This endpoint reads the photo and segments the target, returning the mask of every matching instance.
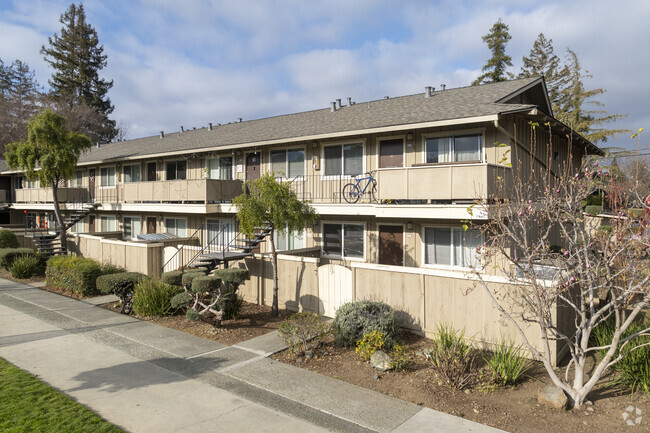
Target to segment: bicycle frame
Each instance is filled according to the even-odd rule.
[[[368,173],[364,173],[368,176],[361,178],[356,178],[355,181],[356,186],[358,187],[361,192],[361,194],[365,194],[368,187],[373,182],[374,178],[372,174],[372,172],[366,172]],[[365,180],[368,180],[363,188],[361,186],[361,182]]]

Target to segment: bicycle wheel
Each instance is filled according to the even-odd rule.
[[[378,202],[377,197],[377,182],[375,181],[373,181],[370,191],[371,199],[372,202],[376,203]]]
[[[359,200],[361,193],[359,188],[356,184],[350,183],[344,186],[342,192],[344,200],[349,203],[355,203]]]

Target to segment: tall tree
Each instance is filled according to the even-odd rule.
[[[78,6],[72,3],[66,12],[61,15],[60,21],[63,25],[60,35],[56,34],[48,39],[49,47],[43,46],[41,52],[45,59],[54,70],[52,78],[48,81],[51,87],[50,95],[53,100],[68,104],[83,103],[95,109],[102,117],[102,122],[87,126],[91,140],[99,142],[108,142],[116,136],[115,121],[108,118],[114,108],[107,94],[114,82],[100,78],[99,73],[107,64],[107,57],[103,52],[103,45],[99,45],[99,40],[95,29],[87,23],[83,3]]]
[[[292,190],[290,183],[280,183],[269,173],[247,184],[249,192],[236,197],[232,201],[238,208],[237,217],[240,223],[241,231],[249,235],[253,234],[255,228],[268,225],[271,229],[269,240],[271,246],[273,273],[273,296],[272,313],[278,316],[278,276],[277,253],[274,240],[275,232],[284,233],[304,230],[305,225],[315,220],[317,216],[313,208],[307,203],[300,201]]]
[[[0,58],[0,155],[4,154],[6,144],[27,138],[27,123],[38,111],[43,99],[43,95],[34,73],[24,61],[16,60],[10,65],[6,65]]]
[[[482,37],[483,41],[487,44],[493,56],[490,58],[482,69],[483,74],[478,77],[471,85],[477,85],[487,83],[504,81],[514,78],[514,74],[505,70],[508,66],[512,66],[512,60],[510,56],[506,55],[506,45],[511,39],[508,26],[500,18],[492,27],[489,33]]]
[[[523,56],[523,64],[519,78],[526,78],[542,76],[545,80],[553,113],[558,113],[561,111],[560,102],[560,93],[565,89],[568,82],[569,74],[568,67],[562,63],[560,57],[555,54],[552,39],[547,39],[543,33],[540,33],[534,43],[528,57]]]
[[[587,90],[584,84],[584,79],[593,77],[588,70],[583,69],[577,54],[567,47],[567,66],[568,70],[567,85],[559,91],[559,109],[555,117],[592,142],[604,141],[617,134],[629,131],[622,129],[605,129],[604,125],[624,117],[626,115],[608,114],[603,108],[604,104],[592,98],[605,93],[603,88]],[[595,109],[588,109],[590,104]]]
[[[59,204],[58,193],[60,182],[73,177],[78,159],[81,153],[89,149],[92,143],[86,136],[70,131],[66,126],[66,119],[47,108],[31,120],[27,126],[28,132],[28,139],[8,144],[6,153],[7,163],[11,169],[23,171],[29,180],[34,180],[37,176],[42,186],[50,186],[52,190],[54,211],[60,232],[61,245],[66,248],[66,232],[68,228],[64,222]]]

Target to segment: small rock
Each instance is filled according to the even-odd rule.
[[[469,389],[467,389],[463,391],[465,392],[464,393],[468,395],[472,393],[471,392]]]
[[[568,400],[563,390],[551,385],[548,385],[538,391],[538,401],[543,404],[549,407],[558,409],[562,409],[566,407]]]
[[[370,365],[374,368],[381,371],[387,371],[392,369],[391,364],[392,360],[391,356],[386,353],[382,351],[377,351],[371,355],[370,361]]]
[[[594,412],[594,408],[592,407],[588,407],[587,410],[589,412]]]
[[[593,402],[589,400],[585,400],[584,403],[587,406],[593,406]]]
[[[309,350],[305,351],[305,358],[310,359],[312,359],[314,356],[314,354],[312,350]]]

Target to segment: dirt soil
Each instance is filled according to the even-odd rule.
[[[546,433],[569,432],[573,433],[650,431],[650,396],[639,393],[632,396],[627,392],[610,388],[597,388],[590,397],[594,405],[568,411],[548,408],[537,402],[537,391],[550,381],[541,364],[533,364],[525,379],[514,387],[501,388],[478,384],[468,391],[458,391],[450,389],[438,379],[429,362],[423,355],[415,353],[433,346],[430,340],[410,334],[404,338],[413,364],[409,372],[377,372],[366,362],[362,362],[353,349],[340,348],[333,344],[331,339],[315,351],[314,359],[297,357],[286,351],[273,355],[274,359],[376,391],[404,400],[511,432]],[[628,426],[622,416],[630,406],[635,413],[630,418],[637,419],[636,408],[641,409],[642,417],[640,424],[632,427]]]
[[[240,316],[236,319],[222,321],[220,329],[202,320],[191,322],[182,314],[164,317],[148,317],[131,314],[136,318],[149,321],[156,324],[229,345],[233,345],[276,330],[282,321],[293,313],[280,309],[278,318],[271,314],[271,307],[244,302]],[[115,311],[120,312],[120,302],[104,304],[100,306]]]

